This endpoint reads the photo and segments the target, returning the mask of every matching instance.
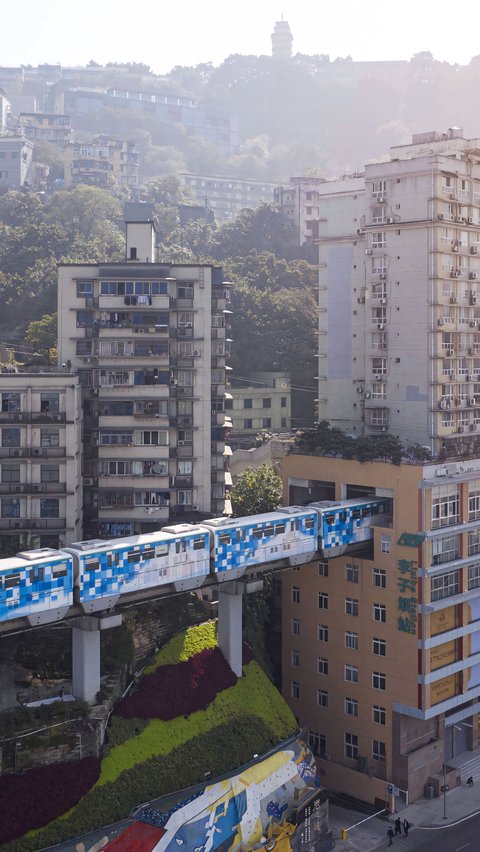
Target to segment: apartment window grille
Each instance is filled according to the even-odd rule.
[[[460,556],[460,547],[461,539],[460,535],[451,535],[449,536],[442,536],[432,539],[432,565],[437,565],[449,562],[459,558]]]
[[[468,567],[468,589],[480,588],[480,563],[478,563]]]
[[[469,483],[468,512],[470,521],[480,519],[480,480],[475,480]]]
[[[459,491],[457,485],[444,485],[432,487],[432,501],[431,524],[432,529],[437,529],[441,527],[456,524],[460,522],[460,508]]]
[[[386,246],[386,232],[374,232],[372,236],[372,248],[382,248]]]
[[[446,572],[447,573],[431,577],[431,600],[434,601],[442,599],[459,593],[460,589],[459,571]]]

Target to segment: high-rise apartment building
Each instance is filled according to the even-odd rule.
[[[153,222],[127,222],[127,261],[118,263],[61,265],[59,269],[58,298],[59,333],[58,348],[60,362],[79,372],[84,404],[84,470],[86,534],[112,536],[146,532],[164,525],[170,520],[192,520],[223,513],[225,505],[225,476],[227,453],[225,431],[232,423],[225,415],[226,371],[229,284],[223,280],[222,267],[157,263],[155,257],[155,226]]]
[[[480,141],[464,139],[459,129],[451,129],[446,135],[434,132],[414,135],[412,144],[393,148],[389,161],[367,165],[364,178],[357,178],[348,192],[344,181],[330,181],[318,187],[320,288],[319,301],[319,370],[318,416],[358,435],[391,432],[405,441],[419,442],[437,452],[477,452],[480,448],[480,305],[480,174]]]
[[[283,574],[283,694],[301,723],[309,728],[311,745],[317,752],[325,786],[371,802],[388,802],[390,784],[413,800],[423,795],[426,784],[439,794],[443,761],[477,747],[480,703],[480,461],[393,465],[382,462],[363,464],[352,460],[292,454],[283,459],[285,505],[302,504],[321,499],[346,499],[371,494],[392,498],[392,514],[375,516],[373,543],[332,559],[316,561]],[[455,784],[457,772],[452,772],[447,781]]]
[[[82,532],[81,425],[81,404],[78,377],[63,369],[39,368],[28,370],[4,367],[0,373],[0,550],[2,555],[11,555],[21,550],[47,547],[58,548],[78,539]]]

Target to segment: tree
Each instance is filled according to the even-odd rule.
[[[35,320],[29,323],[25,337],[25,341],[29,344],[41,350],[49,350],[57,346],[57,313],[43,315],[40,320]]]
[[[244,209],[233,221],[225,223],[217,230],[216,244],[213,249],[216,259],[243,257],[254,251],[261,252],[270,252],[280,257],[287,257],[290,249],[296,248],[297,243],[295,229],[287,219],[284,213],[273,205],[264,203],[253,209]]]
[[[235,517],[240,517],[265,513],[274,511],[281,505],[282,495],[282,480],[273,468],[263,465],[257,469],[248,467],[232,488],[230,494]]]

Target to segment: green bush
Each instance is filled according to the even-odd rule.
[[[155,662],[144,670],[145,674],[153,673],[161,665],[173,664],[187,660],[192,656],[207,648],[213,648],[217,646],[217,621],[209,621],[200,625],[191,627],[184,631],[175,635],[168,643],[165,647],[160,650],[156,656]]]

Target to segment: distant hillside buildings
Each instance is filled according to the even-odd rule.
[[[198,204],[207,207],[213,211],[217,223],[222,223],[236,217],[242,209],[256,207],[263,203],[273,203],[275,184],[263,181],[243,179],[230,176],[206,175],[183,173],[180,178],[194,201]]]

